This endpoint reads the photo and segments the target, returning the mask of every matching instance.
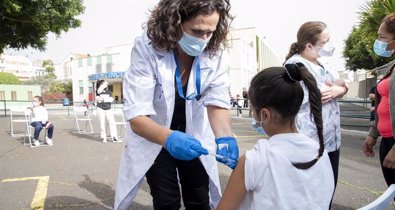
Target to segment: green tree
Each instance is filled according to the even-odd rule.
[[[21,82],[18,78],[18,77],[13,74],[4,72],[0,72],[0,84],[21,84]]]
[[[351,70],[364,69],[373,69],[377,67],[381,66],[391,61],[391,58],[383,58],[376,55],[373,51],[373,45],[374,41],[378,36],[377,31],[381,23],[381,21],[386,15],[391,13],[395,11],[395,0],[372,0],[366,4],[361,7],[360,17],[360,21],[359,25],[355,26],[351,32],[349,36],[345,41],[345,46],[343,54],[345,58],[346,62],[346,67]]]
[[[80,26],[80,20],[75,18],[77,16],[84,12],[83,0],[29,0],[25,1],[17,0],[0,0],[0,54],[6,48],[24,49],[30,46],[35,49],[44,50],[47,42],[47,33],[52,32],[59,36],[63,32],[67,32],[69,28],[75,28]]]
[[[61,81],[53,80],[51,83],[50,87],[49,92],[55,93],[57,92],[64,93],[65,95],[73,93],[72,92],[72,83],[71,81],[67,81],[63,82]]]
[[[46,69],[47,75],[45,75],[49,78],[57,79],[56,78],[54,65],[52,60],[45,60],[44,62],[43,60],[42,67]]]

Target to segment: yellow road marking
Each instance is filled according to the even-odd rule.
[[[47,191],[49,179],[49,176],[43,176],[39,177],[27,177],[23,178],[5,179],[1,181],[4,182],[12,182],[21,181],[34,180],[38,180],[37,186],[33,200],[31,204],[31,209],[39,210],[43,210],[45,205],[45,199],[47,195]]]
[[[367,188],[354,185],[343,180],[338,180],[339,183],[346,185],[350,187],[352,187],[358,189],[365,190],[373,194],[373,195],[380,196],[382,193],[383,195],[383,192],[369,189]]]

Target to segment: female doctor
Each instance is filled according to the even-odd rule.
[[[153,10],[146,25],[146,32],[135,40],[131,58],[131,64],[124,77],[123,89],[125,101],[124,112],[131,125],[126,132],[126,143],[123,149],[118,178],[115,202],[115,209],[127,209],[136,195],[145,177],[150,187],[154,209],[164,209],[169,210],[181,208],[181,197],[186,208],[203,210],[217,207],[221,194],[216,157],[208,154],[217,154],[217,160],[234,169],[239,155],[236,139],[232,137],[229,113],[229,81],[225,57],[221,47],[228,33],[230,22],[232,18],[229,14],[230,6],[228,0],[161,0]],[[182,187],[180,193],[179,183]]]

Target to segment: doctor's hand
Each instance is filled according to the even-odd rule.
[[[235,138],[233,137],[222,137],[216,139],[217,149],[216,154],[224,157],[226,158],[217,157],[216,160],[227,165],[231,168],[233,169],[236,167],[239,156],[239,152],[237,142]],[[229,161],[229,159],[233,160],[234,161]]]
[[[208,151],[204,148],[203,148],[201,144],[198,140],[191,136],[182,132],[177,131],[173,131],[167,138],[164,146],[169,152],[173,157],[182,160],[186,160],[186,161],[194,159],[198,157],[203,154],[203,155],[207,155]]]

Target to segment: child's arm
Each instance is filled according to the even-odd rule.
[[[233,171],[228,182],[222,198],[217,208],[217,210],[232,210],[232,209],[236,210],[240,205],[243,200],[246,193],[245,182],[245,176],[244,172],[245,164],[245,155],[244,155],[240,157],[240,158],[235,169]]]

